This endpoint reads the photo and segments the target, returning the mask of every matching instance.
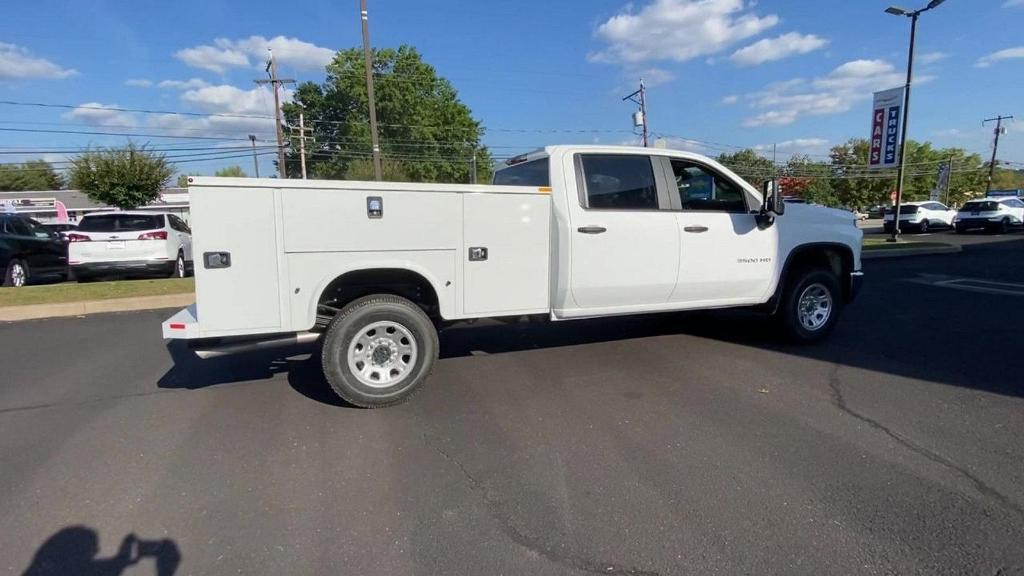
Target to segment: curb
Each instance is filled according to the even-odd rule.
[[[13,306],[0,307],[0,322],[6,322],[59,317],[78,316],[101,313],[148,310],[189,306],[195,302],[195,297],[194,293],[177,294],[98,300],[62,303]]]
[[[867,250],[862,250],[861,259],[872,259],[927,255],[959,253],[963,251],[962,246],[958,245],[947,245],[945,246],[919,248],[891,249]]]

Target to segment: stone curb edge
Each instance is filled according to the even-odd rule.
[[[959,253],[962,252],[962,247],[958,245],[941,246],[918,248],[894,249],[866,250],[862,250],[861,256],[862,260],[867,259],[873,259],[912,256],[925,255]]]
[[[59,317],[78,316],[101,313],[158,309],[189,306],[195,302],[195,293],[176,294],[149,296],[48,304],[41,304],[0,307],[0,322],[6,322]]]

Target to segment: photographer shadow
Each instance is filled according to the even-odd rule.
[[[155,540],[139,540],[133,533],[124,537],[116,554],[108,558],[99,558],[99,538],[96,531],[88,527],[77,525],[63,528],[45,541],[36,552],[30,565],[22,576],[49,576],[68,575],[91,576],[117,576],[123,574],[126,569],[137,564],[145,558],[153,558],[156,576],[172,576],[178,569],[182,556],[175,542],[169,539]]]

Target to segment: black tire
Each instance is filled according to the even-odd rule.
[[[829,270],[820,268],[811,268],[797,271],[785,286],[779,307],[775,314],[775,319],[787,339],[799,343],[810,343],[820,340],[829,334],[834,327],[842,310],[843,300],[840,284],[834,273]],[[801,321],[801,298],[812,286],[825,291],[830,299],[828,314],[820,326],[810,328]]]
[[[1009,218],[1003,218],[1000,222],[998,227],[996,231],[1000,234],[1007,234],[1010,229],[1010,222]]]
[[[929,230],[929,224],[928,220],[924,220],[920,223],[919,228],[919,232],[923,234],[928,232]]]
[[[364,408],[377,408],[398,404],[406,400],[419,389],[430,373],[438,357],[439,347],[437,331],[433,323],[420,307],[407,299],[387,294],[378,294],[357,299],[345,307],[331,322],[322,338],[321,357],[323,371],[329,384],[336,394],[351,405]],[[359,359],[349,362],[350,347],[358,355],[359,338],[365,339],[373,332],[372,326],[385,324],[380,337],[382,344],[372,340],[365,353],[366,370],[371,373],[359,375],[352,366],[359,366]],[[401,328],[411,337],[415,352],[408,357],[409,363],[396,364],[401,358],[392,347],[409,345],[401,335]],[[398,378],[393,385],[371,385],[364,381],[376,373]],[[394,325],[398,326],[399,332],[384,334]],[[382,358],[376,353],[384,349],[384,357],[391,353],[390,359]],[[393,374],[403,368],[398,376]]]
[[[21,287],[27,285],[30,277],[27,265],[22,261],[17,259],[13,259],[5,266],[2,287]]]

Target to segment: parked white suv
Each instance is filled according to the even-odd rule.
[[[961,233],[971,229],[983,229],[987,231],[1005,233],[1013,226],[1019,226],[1024,224],[1024,202],[1014,197],[989,197],[966,202],[957,214],[954,222],[956,231]]]
[[[956,211],[938,202],[933,201],[901,202],[900,209],[900,228],[902,232],[914,231],[926,233],[933,228],[952,228]],[[886,232],[892,232],[895,208],[887,208],[883,223],[883,227]]]
[[[90,213],[80,220],[77,230],[68,234],[69,245],[68,264],[78,280],[86,280],[100,276],[145,273],[184,278],[192,268],[192,244],[191,231],[187,224],[174,214],[136,211]]]

